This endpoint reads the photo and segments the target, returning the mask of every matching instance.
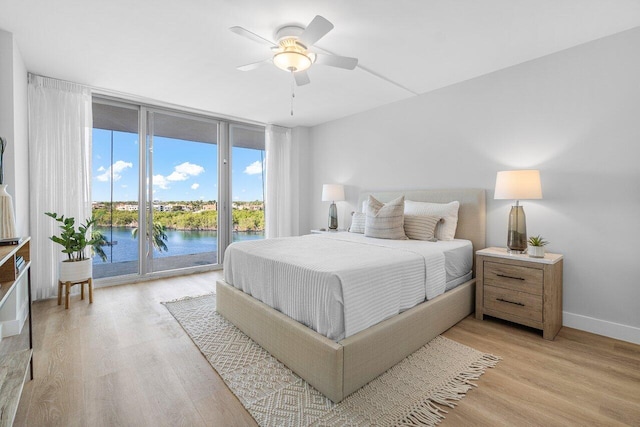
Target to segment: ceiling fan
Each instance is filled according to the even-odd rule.
[[[358,65],[358,58],[311,52],[310,47],[334,28],[334,25],[322,16],[317,15],[306,28],[291,25],[282,27],[276,31],[275,36],[277,43],[273,42],[239,26],[230,27],[230,31],[259,43],[268,45],[273,53],[271,58],[237,67],[242,71],[250,71],[268,63],[272,63],[282,70],[292,73],[297,86],[302,86],[311,82],[306,71],[314,64],[319,64],[352,70]]]

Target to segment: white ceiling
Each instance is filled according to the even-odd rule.
[[[13,33],[27,69],[35,73],[242,119],[291,126],[311,126],[397,101],[635,27],[640,25],[640,0],[352,0],[348,1],[240,0],[83,0],[0,0],[0,29]],[[290,116],[291,76],[270,65],[247,73],[236,70],[237,66],[267,58],[270,53],[268,48],[232,33],[227,28],[238,25],[271,40],[276,29],[286,24],[306,25],[318,13],[334,23],[335,28],[317,43],[318,47],[340,55],[358,57],[362,67],[353,71],[315,65],[309,71],[312,84],[295,89],[294,116]]]

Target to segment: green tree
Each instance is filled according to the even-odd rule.
[[[109,243],[105,235],[99,231],[93,229],[91,233],[91,237],[92,237],[91,241],[95,243],[92,244],[92,254],[99,256],[103,262],[106,262],[108,258],[102,247]]]
[[[165,242],[169,239],[165,232],[165,226],[159,223],[154,222],[152,227],[153,231],[152,238],[153,245],[159,252],[168,251],[168,248]],[[132,238],[136,239],[138,235],[138,229],[137,227],[132,230]]]

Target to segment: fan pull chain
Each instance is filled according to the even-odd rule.
[[[295,78],[294,73],[295,72],[291,71],[291,78],[292,76],[291,85],[291,109],[290,113],[292,117],[294,115],[293,108],[293,104],[295,96]]]

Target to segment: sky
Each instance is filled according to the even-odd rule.
[[[153,165],[153,178],[154,200],[167,202],[172,201],[218,200],[218,167],[217,145],[154,136]],[[139,154],[138,135],[133,133],[93,129],[92,176],[92,200],[98,202],[111,200],[111,184],[113,184],[113,201],[134,201],[138,199]],[[263,151],[234,147],[232,151],[232,196],[234,201],[246,201],[263,200],[262,175]],[[113,154],[110,146],[113,137]]]

